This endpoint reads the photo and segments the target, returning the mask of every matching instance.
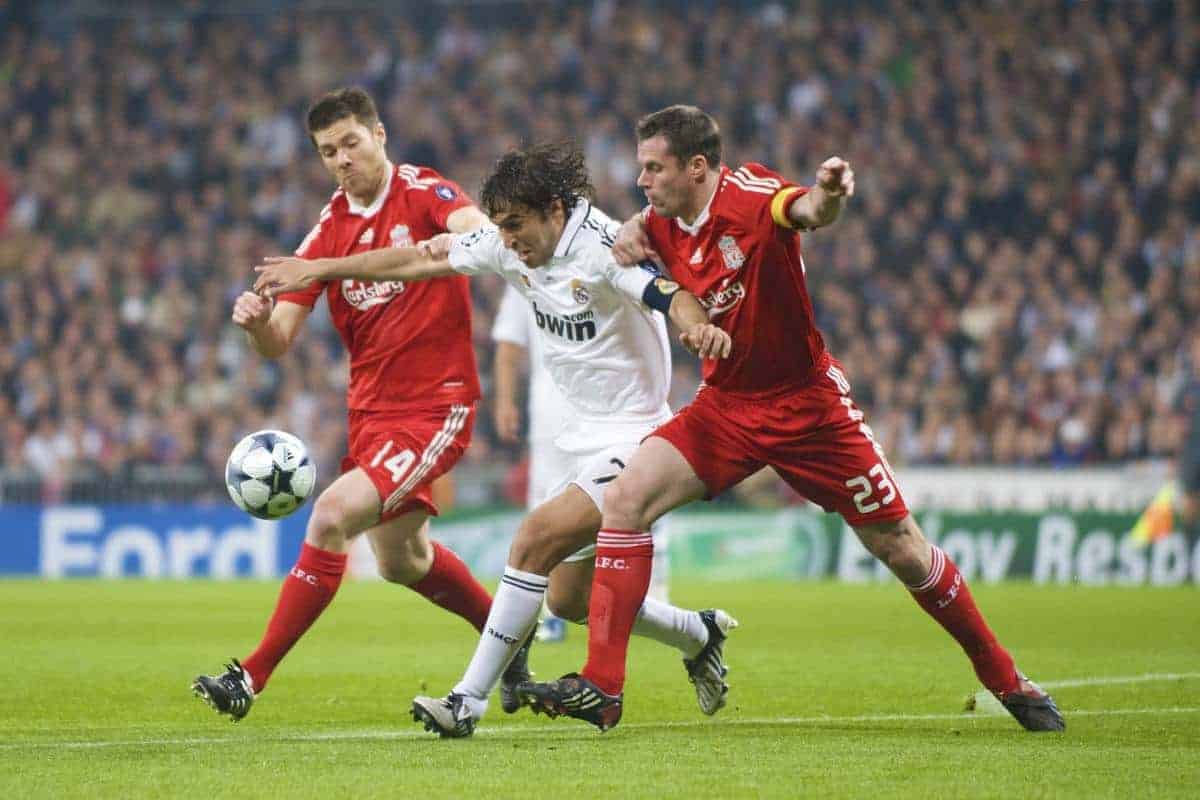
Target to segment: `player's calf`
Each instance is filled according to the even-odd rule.
[[[311,545],[326,551],[345,552],[349,540],[375,523],[378,518],[378,506],[373,487],[363,479],[358,479],[354,473],[346,473],[317,497],[306,531],[305,540]]]
[[[885,564],[894,575],[907,585],[913,585],[923,580],[928,573],[932,558],[931,547],[920,528],[909,514],[902,519],[854,527],[855,531],[865,548],[876,558]]]
[[[546,600],[546,606],[550,613],[557,618],[579,624],[585,624],[587,620],[590,585],[579,587],[568,587],[560,585],[557,581],[552,580],[548,589]]]

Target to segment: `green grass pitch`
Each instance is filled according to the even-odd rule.
[[[228,656],[243,656],[256,643],[277,592],[277,583],[0,581],[0,644],[6,667],[0,723],[0,797],[466,797],[883,797],[1200,797],[1200,597],[1195,589],[1042,588],[1019,584],[976,588],[976,598],[1029,676],[1052,687],[1069,723],[1065,735],[1027,735],[1008,716],[961,710],[977,687],[965,656],[896,586],[843,586],[827,583],[675,584],[673,601],[696,608],[720,604],[742,620],[727,647],[732,693],[728,707],[712,720],[701,716],[676,654],[654,643],[634,640],[623,724],[604,736],[579,721],[500,713],[497,699],[472,740],[442,741],[422,732],[407,715],[413,694],[448,692],[474,649],[474,631],[402,588],[376,583],[346,583],[328,612],[285,661],[247,719],[234,726],[191,696],[188,683],[196,673],[216,671]],[[580,667],[586,642],[583,629],[571,628],[567,643],[535,646],[531,662],[541,677]]]

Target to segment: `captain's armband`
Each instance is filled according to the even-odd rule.
[[[673,297],[681,288],[678,284],[666,278],[658,277],[648,283],[643,292],[642,301],[649,307],[659,311],[665,315],[669,313]]]
[[[793,202],[805,193],[801,187],[795,186],[788,186],[778,191],[772,199],[770,208],[773,220],[779,226],[793,230],[809,230],[804,226],[800,225],[793,221],[788,213]]]

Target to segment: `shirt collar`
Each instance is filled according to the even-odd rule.
[[[580,228],[589,215],[592,206],[590,202],[580,196],[577,200],[572,212],[566,221],[563,232],[554,252],[554,257],[561,258],[566,256]]]
[[[395,166],[388,160],[387,164],[385,182],[380,191],[370,205],[365,207],[360,205],[347,193],[348,209],[349,213],[367,218],[372,217],[378,213],[387,199],[395,170]]]
[[[692,224],[686,224],[678,217],[675,218],[677,225],[686,233],[691,236],[697,235],[699,231],[708,220],[710,216],[710,210],[714,200],[722,185],[728,168],[722,166],[714,189],[704,207]]]

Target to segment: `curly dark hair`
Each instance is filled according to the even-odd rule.
[[[561,200],[565,213],[570,213],[580,198],[592,199],[594,194],[583,152],[574,141],[566,140],[558,142],[536,144],[504,154],[496,163],[491,174],[484,181],[480,197],[483,209],[490,216],[519,204],[545,215],[555,200]]]

